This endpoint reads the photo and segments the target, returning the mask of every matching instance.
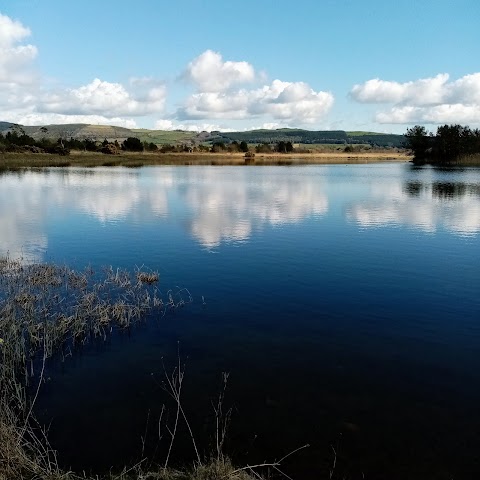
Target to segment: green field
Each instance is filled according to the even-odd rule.
[[[376,135],[385,135],[387,134],[377,132],[359,131],[346,131],[346,134],[350,137],[360,136],[364,136],[369,135],[367,136]]]
[[[280,141],[311,145],[328,145],[369,144],[375,147],[403,147],[405,137],[401,135],[359,131],[327,130],[321,131],[315,131],[293,128],[282,128],[274,130],[261,129],[248,131],[226,132],[215,131],[198,133],[189,131],[175,130],[171,131],[142,129],[130,129],[123,127],[104,125],[72,124],[62,125],[30,126],[12,126],[13,124],[6,122],[0,122],[0,131],[6,132],[10,129],[19,129],[36,140],[47,138],[55,141],[61,138],[66,139],[89,140],[101,142],[105,139],[112,142],[116,140],[120,143],[129,137],[137,137],[143,142],[153,143],[157,145],[212,144],[218,141],[226,144],[245,141],[246,143],[255,145],[263,143],[274,144]]]
[[[178,144],[187,143],[193,141],[197,136],[197,132],[192,132],[176,130],[170,131],[157,130],[139,129],[132,129],[131,133],[138,138],[143,142],[151,142],[157,144]]]

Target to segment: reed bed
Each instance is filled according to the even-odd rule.
[[[125,330],[146,319],[148,315],[163,317],[169,310],[174,310],[193,301],[188,289],[168,290],[163,296],[158,287],[159,273],[137,268],[134,272],[108,267],[97,273],[90,268],[79,271],[63,266],[52,264],[24,264],[21,260],[4,257],[0,259],[0,480],[13,480],[18,478],[73,479],[78,477],[59,469],[56,454],[50,447],[45,432],[34,420],[33,407],[43,381],[46,360],[55,355],[65,356],[94,339],[106,340],[114,329]],[[133,478],[131,472],[128,477],[125,473],[117,478]]]
[[[181,393],[185,370],[178,352],[178,362],[169,374],[164,366],[165,380],[161,385],[172,401],[176,412],[173,419],[159,419],[159,437],[161,424],[168,431],[169,445],[164,464],[154,466],[142,458],[137,464],[118,473],[92,476],[61,470],[56,451],[52,449],[48,440],[48,432],[36,421],[33,411],[44,377],[47,359],[59,354],[63,359],[92,340],[105,341],[114,329],[125,330],[145,320],[149,316],[160,317],[193,301],[188,289],[169,290],[162,295],[158,287],[159,273],[140,267],[131,272],[108,267],[97,273],[89,267],[81,271],[53,264],[26,264],[20,260],[0,256],[0,480],[263,480],[259,472],[267,468],[285,478],[290,478],[280,470],[281,462],[305,446],[290,453],[278,461],[236,468],[223,452],[224,441],[232,410],[224,411],[222,406],[228,375],[223,374],[223,388],[214,407],[216,422],[215,439],[216,451],[206,459],[201,458],[181,400]],[[178,425],[182,420],[187,426],[196,455],[196,461],[182,470],[169,467],[170,453],[174,444]],[[162,415],[167,408],[163,404]]]
[[[101,153],[73,151],[68,157],[52,154],[41,154],[7,153],[0,154],[0,171],[13,171],[34,168],[65,167],[118,167],[139,168],[145,166],[168,165],[188,165],[199,166],[214,165],[218,166],[227,165],[257,165],[261,166],[290,165],[328,164],[353,164],[397,161],[402,163],[412,159],[403,152],[395,152],[325,153],[280,154],[276,153],[266,154],[256,154],[255,158],[245,159],[244,153],[141,153],[123,152],[119,155],[112,157]]]
[[[3,364],[1,371],[22,371],[24,381],[28,385],[30,378],[34,376],[33,367],[39,357],[49,358],[56,352],[61,352],[86,343],[93,338],[106,338],[114,328],[127,329],[145,318],[147,314],[162,315],[193,301],[188,289],[168,290],[163,296],[158,287],[159,273],[137,269],[134,273],[109,267],[98,273],[89,267],[82,271],[76,271],[68,267],[51,264],[41,264],[25,265],[19,260],[4,258],[0,260],[0,339]]]

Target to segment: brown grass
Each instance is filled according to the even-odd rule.
[[[216,408],[217,422],[217,453],[204,461],[200,456],[180,399],[184,370],[178,356],[178,364],[170,375],[165,369],[166,388],[176,407],[177,414],[175,426],[166,430],[171,433],[169,453],[175,440],[176,425],[182,417],[188,427],[196,453],[196,460],[194,464],[181,470],[171,468],[168,464],[168,454],[163,466],[151,466],[144,457],[134,466],[102,476],[90,476],[62,470],[55,451],[50,446],[47,433],[37,422],[33,413],[33,408],[44,378],[46,358],[62,354],[76,344],[83,344],[93,337],[105,338],[113,328],[126,328],[142,319],[147,312],[157,311],[163,315],[167,309],[175,309],[193,300],[187,289],[167,292],[163,301],[157,286],[159,273],[139,267],[133,273],[111,267],[97,274],[89,268],[79,271],[52,264],[26,264],[19,260],[0,256],[0,480],[246,480],[263,479],[258,472],[269,467],[277,470],[280,462],[235,468],[221,450],[226,429],[222,412],[223,393]]]
[[[99,153],[74,151],[68,156],[62,156],[50,154],[41,154],[7,153],[0,154],[0,170],[10,170],[30,168],[63,167],[73,166],[78,167],[120,166],[135,168],[143,166],[166,165],[293,165],[320,164],[350,164],[394,161],[403,162],[410,161],[411,157],[404,153],[372,152],[347,153],[341,152],[293,154],[258,154],[247,163],[243,153],[147,153],[128,153],[124,152],[114,157]]]

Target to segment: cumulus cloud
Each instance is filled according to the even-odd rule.
[[[19,22],[0,14],[0,107],[4,119],[27,125],[54,123],[78,123],[111,124],[128,127],[137,127],[137,122],[131,118],[146,117],[162,114],[168,120],[158,119],[156,128],[198,131],[207,130],[230,130],[222,119],[231,121],[257,118],[259,122],[275,125],[291,125],[312,124],[323,118],[331,109],[334,99],[332,93],[314,90],[308,83],[275,80],[268,84],[264,71],[257,73],[252,65],[246,61],[224,60],[221,54],[212,50],[205,51],[188,64],[182,76],[195,87],[195,92],[182,100],[175,112],[165,112],[167,94],[165,86],[152,77],[131,77],[127,84],[96,78],[84,85],[47,87],[46,81],[34,73],[34,61],[38,48],[25,42],[31,31]],[[466,81],[464,88],[472,90],[473,86]],[[255,83],[247,88],[247,83]]]
[[[165,130],[169,131],[178,130],[196,132],[209,131],[207,132],[216,131],[224,131],[222,132],[232,131],[232,129],[221,126],[217,124],[205,123],[194,124],[184,123],[177,123],[171,120],[165,119],[160,119],[155,122],[154,128],[160,130]]]
[[[200,92],[218,92],[226,90],[235,85],[251,82],[255,80],[255,69],[247,62],[243,61],[239,62],[229,61],[224,62],[221,54],[208,49],[188,64],[187,68],[183,76],[195,85]]]
[[[447,104],[430,107],[416,107],[412,106],[398,107],[392,107],[389,111],[376,113],[375,120],[380,123],[410,124],[415,123],[440,124],[452,123],[455,124],[476,124],[480,123],[480,105]]]
[[[454,81],[449,81],[449,75],[445,73],[433,77],[402,83],[381,80],[377,78],[354,86],[350,93],[351,98],[361,103],[389,103],[394,104],[390,110],[376,113],[375,120],[380,123],[430,123],[434,124],[449,123],[467,123],[480,124],[480,73],[469,74]]]
[[[31,66],[32,62],[38,54],[37,49],[34,45],[28,44],[21,44],[21,42],[31,34],[30,30],[17,21],[13,20],[9,17],[0,13],[0,84],[28,84],[32,82],[33,76]]]
[[[156,112],[163,111],[166,95],[166,90],[164,86],[156,86],[148,90],[144,96],[136,97],[126,90],[124,86],[118,83],[112,83],[95,78],[91,83],[75,89],[69,89],[45,95],[37,107],[40,112],[51,112],[70,115],[83,115],[102,114],[106,116],[120,116],[125,115],[140,116]]]
[[[304,124],[313,123],[324,116],[330,109],[334,100],[333,96],[330,92],[316,91],[304,82],[287,82],[276,79],[269,84],[254,88],[240,87],[240,84],[257,81],[265,81],[265,74],[257,75],[252,65],[247,62],[239,62],[225,61],[219,53],[207,50],[189,64],[183,76],[193,83],[197,87],[197,92],[187,97],[175,114],[175,118],[180,121],[193,120],[223,119],[238,120],[255,117],[269,117],[269,123],[287,123]]]
[[[442,103],[445,99],[448,89],[447,82],[449,78],[449,74],[440,74],[434,77],[403,83],[381,80],[377,78],[368,81],[363,84],[354,86],[350,93],[351,97],[362,103],[398,103],[402,102],[417,105],[425,105]]]
[[[128,128],[138,128],[137,123],[133,119],[118,117],[107,118],[107,117],[100,115],[70,115],[51,113],[39,113],[31,111],[3,111],[2,115],[9,120],[15,123],[28,126],[33,125],[65,124],[74,123],[80,123],[96,125],[113,125]]]
[[[270,84],[253,90],[241,89],[236,91],[222,92],[203,92],[194,94],[188,97],[183,107],[177,111],[177,117],[182,120],[189,119],[204,119],[208,118],[223,119],[241,119],[268,115],[274,119],[298,124],[313,123],[324,116],[330,109],[334,101],[333,95],[329,92],[315,91],[307,84],[302,82],[286,82],[275,80]]]
[[[47,89],[41,79],[35,72],[33,61],[37,55],[37,47],[23,42],[31,33],[27,27],[5,15],[0,14],[0,108],[2,108],[2,119],[8,120],[27,125],[51,123],[71,123],[75,122],[101,124],[115,124],[128,127],[136,127],[136,122],[130,118],[123,118],[142,116],[163,111],[166,97],[166,87],[152,78],[131,78],[128,90],[123,84],[104,81],[97,78],[88,84],[73,88],[56,87],[52,89]]]

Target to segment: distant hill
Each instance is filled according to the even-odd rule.
[[[0,121],[0,132],[1,132],[5,131],[11,128],[14,124],[9,122]]]
[[[113,139],[123,140],[133,135],[130,129],[114,126],[79,124],[71,124],[55,125],[35,126],[26,126],[22,127],[27,135],[31,136],[35,139],[47,138],[58,139],[59,137],[68,138],[72,138],[80,140],[89,139],[96,140]]]
[[[26,134],[37,140],[44,138],[56,140],[61,137],[70,139],[71,138],[82,140],[88,139],[96,141],[103,141],[105,138],[110,141],[118,140],[120,142],[129,137],[136,137],[142,141],[152,142],[158,144],[177,144],[197,142],[197,138],[201,137],[201,141],[210,134],[204,131],[202,136],[195,132],[179,131],[169,131],[138,129],[130,129],[116,126],[81,124],[54,124],[52,125],[27,126],[19,125]],[[0,132],[8,131],[15,124],[8,122],[0,122]]]
[[[215,141],[222,141],[226,142],[233,141],[252,143],[276,143],[280,141],[305,144],[367,144],[384,147],[402,147],[406,138],[402,135],[388,134],[384,134],[372,132],[347,132],[342,130],[334,131],[314,131],[298,129],[287,129],[267,130],[262,129],[242,132],[230,132],[226,133],[218,132],[210,132]]]
[[[250,144],[275,143],[282,141],[300,144],[337,144],[341,145],[354,144],[367,144],[383,147],[403,147],[405,139],[404,135],[384,134],[372,132],[334,130],[328,131],[313,131],[301,129],[287,128],[272,130],[262,129],[237,132],[222,132],[216,131],[199,133],[179,130],[169,131],[141,129],[131,129],[115,126],[80,124],[66,124],[64,125],[20,126],[25,132],[36,140],[46,137],[55,140],[61,137],[70,139],[103,141],[106,137],[107,141],[122,141],[129,137],[137,137],[143,142],[151,142],[158,145],[169,144],[193,144],[221,142],[226,143],[245,141]],[[0,122],[0,131],[6,131],[15,124],[8,122]]]
[[[168,131],[159,130],[137,129],[131,129],[132,136],[135,136],[142,141],[152,142],[156,144],[175,144],[190,143],[195,141],[199,143],[203,141],[196,132],[178,130]]]

